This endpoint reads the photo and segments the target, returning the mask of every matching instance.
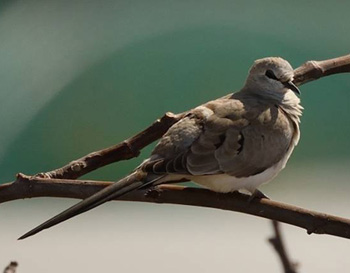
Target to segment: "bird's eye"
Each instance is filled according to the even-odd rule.
[[[269,78],[274,80],[278,80],[278,79],[275,75],[272,70],[267,70],[265,73],[265,75]]]

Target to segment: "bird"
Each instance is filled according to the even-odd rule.
[[[191,181],[213,191],[224,193],[239,191],[248,191],[251,195],[251,199],[267,197],[257,188],[261,185],[270,181],[284,168],[300,137],[300,131],[299,126],[303,108],[300,103],[300,89],[293,83],[294,71],[289,62],[279,57],[267,57],[255,61],[249,71],[244,85],[239,91],[205,103],[189,111],[162,136],[148,159],[144,160],[140,165],[127,176],[69,208],[28,232],[18,239],[21,240],[94,208],[106,202],[138,189],[186,180]]]

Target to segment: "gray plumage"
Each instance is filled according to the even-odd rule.
[[[145,160],[132,174],[79,203],[24,235],[20,239],[30,236],[46,228],[50,227],[132,190],[145,186],[156,185],[184,179],[191,180],[217,192],[227,192],[244,189],[254,193],[258,186],[271,180],[285,165],[299,139],[299,118],[302,112],[299,97],[294,93],[299,93],[298,89],[293,83],[293,70],[288,62],[280,58],[266,58],[255,61],[249,72],[245,85],[239,92],[211,101],[189,111],[187,115],[171,127],[158,143],[149,159]]]

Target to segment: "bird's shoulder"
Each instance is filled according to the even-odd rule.
[[[246,125],[244,124],[240,124],[240,120],[244,119],[242,108],[240,101],[227,98],[223,98],[211,101],[192,109],[180,120],[170,127],[160,140],[152,153],[165,156],[180,152],[186,149],[202,134],[209,131],[223,131],[234,124],[239,127]]]
[[[199,107],[199,109],[208,109],[211,111],[211,115],[204,120],[209,124],[215,120],[215,121],[227,122],[232,127],[240,128],[249,126],[253,126],[257,128],[261,126],[271,130],[271,129],[276,130],[284,128],[289,128],[290,120],[287,114],[279,104],[268,100],[259,99],[253,96],[245,96],[233,94],[232,96],[226,97],[211,101]]]

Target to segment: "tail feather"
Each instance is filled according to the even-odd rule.
[[[102,204],[115,198],[123,195],[133,190],[135,190],[145,185],[145,182],[141,181],[136,173],[133,173],[128,176],[111,185],[91,196],[85,199],[50,219],[33,229],[21,236],[18,240],[21,240],[32,236],[45,229],[47,229],[71,218],[94,208]]]

